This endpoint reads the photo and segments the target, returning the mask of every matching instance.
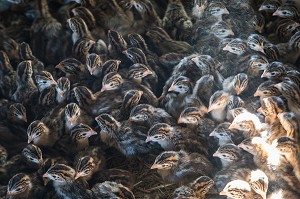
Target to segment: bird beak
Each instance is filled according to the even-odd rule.
[[[90,75],[93,75],[94,71],[95,73],[95,68],[89,68]]]
[[[229,49],[228,45],[227,45],[224,47],[223,48],[224,51],[228,51]]]
[[[79,173],[78,172],[75,176],[74,180],[75,178],[75,180],[81,177],[81,174]]]
[[[265,54],[263,47],[259,47],[258,51],[261,52]]]
[[[69,119],[70,124],[73,125],[75,124],[76,120],[76,119],[72,117],[72,118]]]
[[[262,75],[261,74],[261,78],[268,78],[267,72],[264,71]]]
[[[142,96],[143,95],[143,91],[139,90],[138,93],[139,96]]]
[[[243,92],[242,91],[241,89],[237,89],[236,92],[237,95],[239,95]]]
[[[58,83],[54,80],[52,80],[51,83],[51,85],[56,85]]]
[[[44,173],[42,177],[45,178],[49,178],[50,177],[48,173],[46,173],[48,172]]]
[[[44,162],[42,158],[40,159],[39,160],[39,164],[42,168],[44,166]]]
[[[127,56],[128,54],[127,50],[122,51],[123,54]]]
[[[235,35],[233,31],[231,30],[227,33],[231,36],[234,36]],[[224,49],[226,46],[222,49],[224,50]]]
[[[261,5],[259,9],[259,11],[265,10],[267,7],[263,5]]]
[[[260,92],[258,91],[257,91],[252,95],[255,97],[256,97],[260,96]]]
[[[215,109],[212,103],[211,106],[210,104],[207,111],[208,113]]]
[[[157,169],[161,168],[161,165],[159,164],[153,164],[150,169]]]
[[[154,73],[150,70],[146,70],[145,72],[145,76],[152,75]]]
[[[59,93],[61,97],[64,97],[64,93],[66,93],[64,91],[60,91]]]
[[[50,181],[48,177],[44,177],[43,175],[43,183],[45,187],[49,182]],[[45,175],[45,174],[44,173],[44,175]]]
[[[273,85],[275,88],[280,89],[281,87],[280,83],[278,84]]]
[[[211,136],[216,136],[216,133],[217,132],[213,131],[208,135]]]
[[[107,86],[104,85],[101,89],[100,93],[101,92],[102,92],[107,90]]]
[[[195,57],[190,60],[195,63],[197,62],[197,57],[196,59]]]
[[[176,87],[172,84],[168,90],[168,92],[173,91],[175,91]]]
[[[227,194],[227,192],[223,190],[223,191],[220,192],[219,195],[223,195],[226,196]]]
[[[279,120],[283,120],[283,113],[279,113],[278,112],[277,117]]]
[[[244,144],[242,143],[241,143],[237,145],[239,148],[243,148]]]
[[[55,66],[55,68],[60,69],[63,67],[61,66],[63,65],[59,64]]]
[[[146,143],[152,141],[150,136],[147,136],[146,140],[145,141]]]
[[[213,157],[218,157],[219,154],[217,150],[213,155]]]
[[[262,113],[262,107],[261,107],[257,109],[258,114],[259,113]]]
[[[179,124],[183,123],[182,118],[180,115],[177,122]]]
[[[236,129],[237,125],[234,123],[232,123],[229,127],[228,129],[233,130],[231,129]]]
[[[277,10],[271,15],[275,16],[279,16],[280,14],[281,13]]]
[[[226,9],[225,9],[223,14],[229,14],[229,11]]]
[[[28,144],[32,143],[34,139],[33,138],[32,136],[28,136]]]
[[[12,196],[11,192],[7,191],[6,196],[6,198],[10,198],[10,196]]]
[[[28,116],[24,115],[21,117],[21,121],[24,121],[22,122],[27,123],[27,117]]]

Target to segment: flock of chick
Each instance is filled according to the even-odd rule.
[[[164,183],[176,184],[177,188],[170,198],[183,199],[206,198],[209,191],[214,190],[219,194],[219,198],[250,199],[300,198],[299,118],[300,114],[300,75],[298,71],[300,50],[300,2],[296,0],[238,0],[171,0],[167,1],[143,0],[83,0],[75,1],[43,0],[25,1],[7,0],[2,3],[0,36],[0,95],[1,99],[0,146],[0,198],[61,198],[65,199],[110,198],[135,198],[133,168],[147,166],[146,161],[154,161],[146,170],[155,169]],[[157,195],[145,194],[143,198],[163,198]],[[128,164],[126,170],[116,168],[124,163]],[[113,158],[117,154],[124,159]]]

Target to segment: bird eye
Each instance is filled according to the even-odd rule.
[[[269,5],[265,6],[269,9],[272,7]]]
[[[48,82],[46,81],[42,81],[42,83],[46,84]]]
[[[236,48],[232,47],[231,49],[234,51],[236,51]]]
[[[274,76],[278,73],[275,72],[271,72],[270,75],[272,76]]]
[[[38,137],[41,136],[42,133],[40,132],[38,132],[35,134],[37,138]]]
[[[107,9],[108,8],[107,4],[102,4],[100,7],[100,9],[104,10],[103,11]]]
[[[129,59],[133,59],[133,56],[130,54],[127,55]]]
[[[282,14],[286,15],[288,13],[286,11],[282,11]]]
[[[136,4],[136,8],[137,10],[142,11],[143,9],[143,8],[140,4]]]
[[[224,136],[224,134],[222,133],[218,134],[221,136]]]
[[[21,192],[23,190],[20,188],[16,188],[15,191],[17,192]]]
[[[263,94],[268,94],[268,91],[263,91]]]
[[[224,33],[225,33],[225,30],[224,29],[219,32]]]

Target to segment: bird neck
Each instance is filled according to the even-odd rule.
[[[76,142],[76,148],[79,150],[85,149],[85,148],[89,147],[89,142],[88,138],[83,139],[79,140]]]
[[[218,109],[215,109],[211,111],[210,112],[211,115],[213,119],[217,121],[218,122],[223,122],[226,116],[226,106],[222,107]]]
[[[36,18],[52,18],[52,15],[50,14],[47,2],[47,0],[36,0],[35,7]]]
[[[175,148],[175,146],[171,139],[163,139],[165,140],[158,141],[158,144],[165,150],[174,150]]]

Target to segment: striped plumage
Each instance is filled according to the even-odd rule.
[[[273,14],[278,8],[279,7],[281,6],[282,2],[281,0],[265,0],[261,5],[259,9],[259,11],[267,11],[265,12],[271,13]]]
[[[29,99],[31,94],[32,94],[37,91],[37,88],[34,82],[32,75],[33,75],[33,71],[31,61],[23,61],[21,62],[20,62],[17,68],[17,89],[13,95],[12,94],[12,99],[17,102],[25,101]]]
[[[275,33],[280,41],[283,42],[287,42],[295,32],[300,29],[300,24],[295,21],[291,19],[284,19],[280,20],[276,27]]]
[[[297,142],[297,141],[290,137],[281,137],[277,139],[274,145],[275,145],[276,149],[278,149],[280,153],[284,155],[288,161],[292,164],[294,168],[294,172],[299,181],[300,177],[300,171],[299,162],[300,160],[298,155],[299,153],[299,145]]]
[[[129,59],[134,63],[141,63],[147,65],[148,65],[147,59],[143,51],[139,48],[133,47],[131,47],[122,52],[127,56],[128,60]]]
[[[127,121],[121,122],[117,121],[115,118],[108,114],[101,114],[95,118],[95,119],[101,129],[100,134],[101,140],[109,146],[113,147],[120,151],[124,155],[127,157],[131,157],[135,155],[148,153],[150,148],[148,144],[145,141],[145,136],[142,131],[138,128],[136,128]]]
[[[197,137],[197,135],[189,129],[178,126],[172,126],[166,123],[158,123],[154,125],[149,129],[147,137],[146,142],[156,142],[165,150],[184,150],[188,152],[196,152],[200,153],[204,155],[208,155],[208,149],[206,144],[206,140],[201,138],[202,137]]]
[[[53,146],[58,139],[59,139],[59,135],[51,130],[41,121],[39,120],[35,120],[37,121],[34,121],[28,126],[27,131],[28,139],[28,143],[32,143],[38,146],[48,147],[49,146]]]
[[[74,58],[68,58],[66,59],[65,59],[55,66],[55,68],[57,68],[63,71],[64,73],[73,75],[77,75],[81,74],[84,70],[84,67],[82,63],[76,59]]]
[[[65,101],[66,100],[70,90],[70,83],[69,79],[65,77],[60,77],[62,78],[57,79],[57,83],[55,88],[56,90],[56,100],[58,104],[59,104]]]
[[[79,123],[72,128],[70,132],[70,137],[72,142],[71,147],[72,152],[75,153],[85,149],[88,147],[89,147],[89,137],[90,137],[97,134],[91,127],[85,124],[81,123]]]
[[[278,113],[277,116],[282,126],[286,131],[286,136],[291,138],[292,139],[296,141],[299,141],[299,131],[300,129],[297,120],[297,116],[295,113],[291,112],[281,112],[283,113]]]
[[[84,156],[79,159],[76,165],[75,170],[76,172],[75,179],[77,179],[81,177],[85,177],[87,176],[91,177],[96,166],[93,158],[89,156]]]
[[[263,98],[261,106],[257,111],[258,112],[262,113],[265,117],[265,122],[270,124],[274,123],[277,119],[277,114],[283,112],[285,112],[287,109],[286,104],[282,99],[281,97],[273,96],[269,97]]]
[[[22,156],[26,161],[27,164],[32,167],[35,168],[39,169],[40,168],[44,165],[44,162],[41,149],[37,146],[33,144],[28,144],[22,151]]]
[[[108,40],[108,52],[111,57],[115,59],[119,59],[119,57],[122,53],[123,51],[127,49],[127,43],[120,33],[116,31],[112,30],[109,30],[107,34]]]
[[[150,169],[158,169],[158,175],[159,173],[165,182],[180,184],[185,184],[190,182],[195,179],[199,176],[205,175],[210,176],[213,174],[213,167],[210,161],[204,156],[200,154],[196,153],[188,153],[182,150],[178,151],[166,151],[159,154],[156,158]]]
[[[200,199],[204,199],[206,194],[214,185],[214,181],[210,178],[207,176],[202,176],[196,179],[192,182],[187,185],[183,185],[183,186],[177,188],[173,193],[173,199],[179,199],[183,198],[190,199],[196,198]]]
[[[79,60],[84,63],[85,63],[86,59],[86,55],[87,56],[89,52],[96,43],[96,42],[91,39],[84,37],[82,38],[80,38],[73,44],[72,49],[72,53],[73,57]]]
[[[219,90],[220,91],[216,91],[211,97],[209,101],[208,113],[209,111],[211,115],[211,116],[214,120],[218,122],[222,122],[225,120],[226,114],[226,109],[228,101],[229,94],[226,92]]]
[[[260,78],[264,78],[263,77],[270,79],[268,80],[282,80],[284,76],[285,76],[287,72],[286,65],[284,63],[275,61],[275,62],[270,63],[264,71]]]
[[[162,123],[175,124],[174,118],[168,113],[164,110],[165,109],[155,107],[149,104],[139,104],[132,109],[130,115],[129,120],[140,125],[142,125],[148,128],[149,128],[153,125],[158,123]]]
[[[237,38],[232,40],[222,49],[225,50],[237,55],[241,55],[242,53],[246,52],[247,48],[247,42],[241,39]]]
[[[86,24],[89,29],[95,28],[96,24],[96,22],[95,18],[93,14],[88,8],[83,6],[78,6],[80,7],[76,7],[71,10],[71,11],[76,18],[77,16],[81,18],[85,21]]]
[[[293,112],[298,115],[300,112],[300,107],[298,103],[300,102],[300,90],[298,86],[294,83],[290,82],[286,82],[284,81],[274,85],[282,94],[287,100],[288,102],[288,106],[289,110]]]
[[[16,122],[20,124],[21,123],[26,123],[27,121],[26,108],[20,103],[15,103],[9,106],[8,116],[7,117],[14,122]]]
[[[255,97],[259,96],[263,98],[266,97],[276,96],[280,96],[281,94],[281,93],[278,88],[277,88],[274,86],[277,82],[271,80],[267,80],[269,81],[266,81],[260,84],[257,89],[255,93],[254,94]]]
[[[24,198],[28,197],[29,194],[33,185],[32,184],[29,176],[23,173],[19,173],[17,174],[16,174],[10,179],[8,183],[7,188],[6,198]]]
[[[248,36],[247,40],[247,44],[250,48],[250,49],[264,53],[263,47],[264,45],[265,40],[261,35],[257,34],[252,34]]]
[[[290,18],[298,20],[298,19],[300,15],[300,14],[297,7],[296,6],[292,1],[288,1],[284,3],[284,4],[277,8],[277,9],[273,14],[273,16],[277,16],[283,18]]]
[[[56,193],[59,197],[68,198],[75,198],[73,197],[84,199],[88,199],[92,198],[92,197],[91,193],[87,190],[86,184],[85,186],[81,181],[75,180],[75,176],[76,174],[75,170],[71,167],[64,164],[55,164],[55,165],[49,168],[46,173],[45,172],[43,176],[44,180],[46,178],[52,181],[53,181],[52,185],[54,188]]]
[[[92,53],[90,54],[86,57],[86,66],[88,70],[90,73],[90,75],[94,76],[98,76],[102,74],[102,66],[103,64],[101,58],[98,54]]]
[[[78,40],[78,39],[86,37],[87,38],[92,39],[91,33],[90,32],[84,20],[80,17],[76,16],[68,19],[67,22],[69,26],[69,27],[72,31],[73,32],[72,37],[73,44],[75,44]]]
[[[41,92],[46,88],[48,88],[53,85],[56,85],[57,83],[54,79],[51,73],[46,71],[41,71],[41,73],[35,76],[35,80],[39,90]]]
[[[248,78],[247,74],[243,73],[238,73],[237,75],[233,76],[231,76],[225,79],[222,84],[223,84],[223,90],[232,94],[240,95],[247,87],[248,85]]]

